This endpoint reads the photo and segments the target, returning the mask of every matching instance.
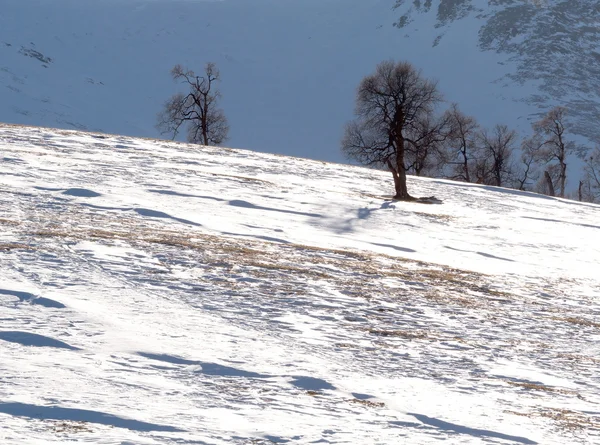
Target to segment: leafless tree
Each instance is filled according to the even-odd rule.
[[[580,188],[582,199],[591,202],[600,202],[600,147],[596,146],[588,156],[586,159],[584,169],[583,183]]]
[[[427,175],[428,176],[440,176],[447,162],[444,144],[450,136],[452,132],[450,118],[448,114],[444,114],[441,116],[424,116],[411,128],[407,132],[405,151],[405,165],[407,172],[413,172],[417,176]]]
[[[519,190],[530,190],[539,178],[540,176],[538,161],[538,153],[543,144],[542,140],[534,134],[533,136],[522,141],[521,146],[521,161],[518,167],[516,167],[513,179],[513,186]]]
[[[450,151],[447,163],[452,169],[449,175],[450,179],[471,182],[472,179],[470,169],[475,151],[476,141],[476,137],[479,126],[474,118],[466,115],[461,112],[455,102],[446,113],[448,117],[451,128],[451,133],[448,142],[447,147]]]
[[[542,174],[539,178],[534,188],[534,191],[551,196],[556,196],[556,184],[558,184],[560,175],[560,166],[557,164],[550,164],[545,166],[545,168]]]
[[[503,186],[507,180],[509,180],[512,174],[512,166],[511,159],[517,135],[515,131],[510,129],[505,125],[496,125],[490,133],[487,129],[480,130],[477,136],[478,142],[478,149],[476,167],[477,182],[498,186]]]
[[[220,73],[214,63],[206,63],[204,76],[198,76],[191,70],[185,68],[178,64],[170,71],[174,81],[183,83],[188,89],[188,93],[178,93],[172,96],[164,105],[163,111],[158,116],[157,128],[163,134],[171,134],[173,139],[177,136],[182,126],[187,125],[187,138],[188,142],[204,145],[218,145],[227,139],[229,128],[228,123],[223,110],[218,107],[218,101],[221,95],[215,84],[220,81]]]
[[[423,135],[418,131],[428,119],[432,122],[436,106],[442,99],[435,82],[424,78],[421,72],[407,62],[384,61],[376,67],[375,73],[365,77],[358,86],[355,111],[356,119],[347,124],[342,142],[342,151],[350,158],[367,165],[386,166],[392,172],[395,188],[395,199],[410,200],[414,199],[408,192],[406,181],[407,167],[405,163],[406,150],[407,146],[418,147],[420,142],[414,138],[418,134],[421,141],[429,137],[428,132],[434,133],[439,130],[438,125],[430,125]]]
[[[558,162],[559,168],[558,182],[559,196],[563,198],[565,194],[566,172],[567,166],[566,161],[567,155],[574,150],[574,143],[566,141],[565,137],[566,129],[566,109],[563,107],[555,107],[548,112],[541,120],[533,124],[533,128],[536,135],[544,141],[538,152],[538,156],[541,161],[548,163],[554,160]]]

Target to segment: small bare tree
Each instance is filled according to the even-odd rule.
[[[513,186],[519,190],[530,190],[537,181],[540,175],[538,163],[538,153],[543,144],[539,137],[534,134],[533,136],[522,141],[521,146],[521,162],[517,168],[516,166],[513,181]]]
[[[184,83],[189,89],[188,94],[180,93],[175,94],[165,103],[163,111],[158,116],[157,129],[163,134],[171,134],[173,139],[177,136],[182,126],[187,125],[187,142],[205,145],[218,145],[227,139],[229,128],[227,120],[222,109],[218,108],[218,101],[221,95],[215,84],[220,81],[220,74],[214,63],[206,63],[204,76],[200,76],[178,64],[170,71],[174,81]]]
[[[358,86],[355,111],[356,119],[347,124],[342,142],[342,151],[350,158],[367,165],[386,166],[393,175],[395,190],[395,199],[404,200],[414,199],[408,192],[406,181],[407,168],[405,162],[406,146],[418,147],[419,142],[414,139],[415,134],[419,134],[422,141],[428,137],[428,132],[434,133],[439,130],[438,125],[430,125],[425,134],[414,131],[423,127],[422,123],[433,118],[436,106],[442,100],[436,82],[425,79],[420,72],[407,62],[384,61],[377,66],[374,73],[364,78]]]
[[[584,171],[583,184],[580,183],[580,192],[583,200],[596,203],[600,201],[600,147],[596,146],[588,156],[585,162]]]
[[[515,131],[510,129],[505,125],[496,125],[490,133],[486,128],[479,131],[478,138],[478,151],[477,170],[478,182],[502,187],[512,174],[512,166],[511,159],[517,135]]]
[[[566,126],[566,109],[563,107],[555,107],[548,112],[541,120],[533,124],[533,128],[536,135],[543,140],[543,142],[538,152],[538,158],[543,162],[548,163],[554,160],[558,162],[559,168],[558,181],[559,196],[564,198],[567,172],[566,173],[567,166],[566,161],[567,155],[574,150],[574,143],[565,140]]]
[[[469,182],[472,180],[470,169],[475,150],[476,142],[476,137],[479,127],[475,119],[462,113],[455,102],[447,112],[451,128],[451,132],[448,145],[448,149],[450,150],[448,164],[453,168],[449,175],[450,179]]]

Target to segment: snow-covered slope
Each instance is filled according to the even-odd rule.
[[[155,117],[163,102],[178,89],[169,78],[169,70],[178,62],[199,72],[207,61],[215,61],[222,71],[223,106],[232,124],[230,145],[317,159],[341,161],[338,147],[343,124],[351,117],[356,84],[383,59],[409,59],[428,76],[438,78],[448,101],[458,101],[466,113],[475,116],[486,126],[502,122],[529,133],[530,117],[553,104],[575,102],[582,118],[577,120],[579,128],[595,128],[597,99],[593,83],[598,76],[590,72],[595,46],[591,24],[597,14],[583,11],[583,2],[574,2],[569,20],[587,19],[585,29],[573,29],[575,42],[587,42],[583,52],[575,43],[558,51],[553,44],[551,59],[538,47],[548,39],[529,30],[548,16],[538,13],[513,40],[507,40],[502,33],[520,29],[516,12],[494,27],[488,26],[487,40],[482,41],[481,29],[506,9],[512,12],[516,4],[529,4],[535,10],[546,10],[523,1],[495,2],[478,8],[468,1],[415,2],[391,0],[224,0],[220,1],[158,0],[22,0],[4,2],[0,14],[0,121],[16,123],[86,129],[138,136],[156,136]],[[529,43],[535,36],[540,57],[528,64],[515,56],[520,38]],[[549,91],[548,76],[559,84]],[[548,68],[549,59],[563,71]],[[588,29],[585,40],[576,36]]]
[[[511,87],[496,89],[507,93],[507,97],[534,105],[542,114],[557,103],[568,108],[573,132],[586,137],[597,143],[600,138],[600,130],[595,123],[600,117],[600,43],[600,4],[595,0],[509,0],[484,2],[469,0],[410,1],[406,0],[396,0],[396,8],[400,16],[396,25],[410,34],[416,32],[426,38],[428,33],[433,46],[440,44],[455,32],[455,28],[476,27],[477,35],[473,37],[478,48],[483,51],[504,55],[510,64],[509,69],[500,69],[496,66],[489,66],[498,76],[497,84]],[[445,44],[447,48],[455,48],[456,41],[452,39]],[[520,91],[514,85],[521,85],[525,88]]]
[[[599,223],[600,207],[501,189],[411,177],[409,186],[416,195],[435,195],[445,201],[440,205],[394,202],[382,196],[391,189],[391,178],[385,173],[360,168],[243,151],[49,129],[2,126],[0,134],[0,442],[4,445],[80,442],[110,444],[266,444],[277,443],[430,444],[444,439],[445,443],[590,444],[600,440],[600,383],[598,379],[600,326]]]

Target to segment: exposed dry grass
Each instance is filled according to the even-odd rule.
[[[392,330],[372,329],[368,329],[368,333],[384,337],[398,337],[408,339],[424,339],[429,337],[428,333],[422,331],[416,330],[412,331],[402,330]]]
[[[600,422],[592,417],[584,413],[561,408],[541,408],[537,411],[525,413],[509,410],[504,410],[505,413],[532,418],[546,418],[554,420],[560,428],[571,430],[579,430],[588,429],[600,431]]]
[[[600,330],[600,323],[585,319],[571,316],[567,317],[551,317],[553,320],[565,322],[580,326],[589,327],[599,328]]]
[[[5,251],[21,249],[22,250],[34,250],[34,248],[28,245],[20,243],[0,243],[0,251]]]
[[[4,225],[13,226],[19,226],[21,223],[18,221],[4,218],[0,218],[0,224]]]
[[[426,219],[431,222],[440,223],[446,223],[451,221],[455,219],[456,218],[450,215],[438,214],[434,214],[422,212],[414,212],[412,213],[416,215]]]
[[[542,384],[533,383],[527,382],[520,382],[508,380],[505,380],[507,384],[514,386],[522,388],[529,390],[543,391],[548,392],[554,392],[563,393],[567,391],[549,386]]]
[[[26,235],[45,238],[58,237],[74,241],[94,239],[110,241],[125,241],[144,249],[155,244],[176,248],[187,249],[202,253],[202,263],[230,271],[235,267],[237,271],[259,278],[269,277],[274,273],[287,273],[292,283],[295,276],[331,281],[347,289],[348,293],[367,299],[371,298],[370,282],[384,278],[423,286],[419,295],[441,305],[474,308],[484,306],[491,296],[513,297],[509,294],[484,286],[486,275],[390,256],[339,249],[331,249],[298,244],[273,245],[269,243],[245,238],[228,237],[208,234],[198,231],[193,231],[186,234],[179,230],[139,226],[139,220],[133,217],[115,219],[115,215],[108,214],[102,215],[82,214],[83,217],[95,216],[89,223],[70,228],[56,224],[43,226],[30,231]],[[231,288],[244,287],[238,281],[225,279],[219,284]],[[405,290],[397,289],[390,292],[398,298],[408,298]],[[290,284],[289,294],[303,292]],[[415,338],[415,334],[406,334],[411,338]]]
[[[52,430],[57,433],[68,433],[72,434],[75,433],[92,432],[92,430],[87,422],[79,421],[55,421],[51,427]]]
[[[385,407],[385,403],[383,402],[376,402],[368,400],[362,399],[352,398],[354,399],[348,399],[348,402],[362,405],[363,406],[371,408],[378,408]]]
[[[323,279],[332,279],[332,276],[309,267],[308,268],[304,268],[297,266],[292,266],[284,264],[277,264],[253,261],[249,261],[244,264],[247,266],[263,269],[281,272],[288,274],[307,276],[314,278]]]
[[[591,363],[596,364],[600,364],[600,358],[597,358],[583,355],[579,354],[563,353],[556,353],[557,357],[563,358],[571,361],[578,362]]]

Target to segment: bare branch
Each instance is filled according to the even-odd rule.
[[[171,97],[165,104],[162,110],[157,117],[157,129],[163,134],[171,134],[173,139],[177,136],[182,125],[187,124],[187,138],[188,142],[206,145],[223,143],[227,138],[229,127],[224,112],[217,106],[218,100],[221,96],[220,91],[214,87],[220,79],[220,73],[214,63],[206,63],[203,76],[198,76],[191,70],[185,68],[178,64],[172,68],[171,75],[174,81],[184,84],[189,90],[188,94],[178,93]]]
[[[397,199],[412,199],[408,193],[406,185],[406,176],[407,170],[405,154],[409,146],[415,152],[424,153],[423,148],[427,147],[427,151],[440,139],[443,126],[433,117],[436,106],[442,99],[435,82],[423,78],[421,72],[417,70],[408,62],[383,61],[377,66],[374,73],[364,78],[358,85],[355,111],[356,119],[346,126],[342,143],[342,150],[348,157],[366,165],[386,166],[391,171],[394,178]],[[419,165],[425,165],[424,159],[419,159]]]

